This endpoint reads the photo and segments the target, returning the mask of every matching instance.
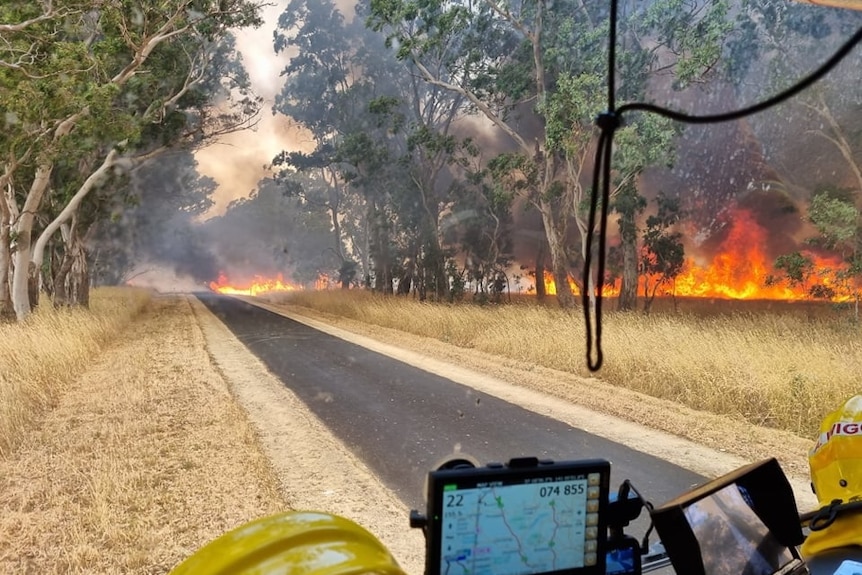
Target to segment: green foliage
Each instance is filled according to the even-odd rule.
[[[88,0],[55,0],[51,2],[4,2],[0,9],[0,22],[12,24],[0,44],[0,107],[5,113],[6,128],[0,131],[0,154],[14,166],[11,201],[20,207],[32,188],[40,198],[35,228],[22,218],[20,235],[29,239],[63,210],[112,150],[133,157],[170,148],[197,147],[211,137],[244,127],[258,112],[260,100],[252,95],[229,30],[261,24],[258,0],[151,0],[103,2]],[[121,170],[136,163],[125,156],[100,180],[76,209],[74,221],[81,236],[100,224],[116,232],[125,219],[122,212],[132,204],[125,195],[130,177]],[[123,250],[99,249],[120,263],[112,268],[113,279],[119,278],[123,267],[133,263]],[[30,187],[37,169],[51,178],[47,187]],[[100,258],[101,273],[112,266]],[[58,242],[48,249],[61,256]],[[31,256],[38,260],[41,250]]]
[[[637,233],[636,216],[642,213],[646,207],[647,203],[646,199],[638,193],[637,186],[630,180],[627,184],[623,185],[613,201],[613,209],[622,216],[618,220],[620,228],[620,236],[622,241],[633,243],[636,239]]]
[[[657,207],[656,213],[646,219],[646,228],[643,235],[643,246],[638,271],[643,275],[644,289],[644,310],[648,312],[659,288],[672,282],[682,271],[685,264],[685,253],[681,233],[674,229],[683,216],[678,198],[670,197],[660,191],[655,200]]]
[[[705,73],[714,69],[720,61],[725,41],[734,26],[728,18],[730,10],[729,2],[722,0],[705,3],[695,3],[684,0],[656,0],[649,5],[642,20],[636,23],[638,31],[653,34],[661,45],[666,46],[675,57],[674,84],[677,88],[683,88],[695,81],[702,81]]]
[[[809,219],[816,227],[828,249],[838,249],[847,250],[849,241],[854,239],[858,242],[860,219],[859,213],[855,205],[851,202],[839,197],[833,197],[827,191],[812,196],[809,211]]]
[[[549,150],[562,152],[567,156],[577,155],[590,143],[594,135],[592,124],[593,119],[602,110],[605,94],[604,78],[599,73],[589,73],[574,77],[566,73],[557,78],[556,89],[549,94],[544,101],[539,103],[538,110],[545,119],[545,139]]]
[[[448,291],[448,297],[450,303],[463,300],[466,290],[466,281],[463,272],[459,270],[456,262],[450,259],[446,263],[446,271],[449,281],[450,287]]]
[[[805,287],[814,271],[814,263],[810,258],[797,251],[777,257],[774,264],[775,269],[783,271],[788,282],[792,285]]]
[[[831,299],[839,296],[857,301],[860,297],[857,281],[862,274],[859,249],[862,244],[862,230],[859,213],[847,190],[839,188],[823,187],[811,199],[809,207],[809,219],[818,231],[818,235],[809,242],[823,248],[839,252],[841,256],[841,264],[831,269],[817,269],[812,258],[798,251],[778,256],[773,266],[782,274],[767,278],[767,285],[775,285],[786,280],[790,285],[802,287],[810,297],[817,299]]]

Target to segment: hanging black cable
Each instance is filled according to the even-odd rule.
[[[862,39],[862,27],[821,66],[793,86],[766,100],[748,107],[726,113],[698,116],[675,111],[647,103],[627,103],[616,109],[615,94],[617,0],[611,0],[609,28],[608,73],[608,110],[597,117],[596,124],[600,130],[595,159],[588,225],[582,289],[582,301],[586,326],[586,356],[588,369],[594,372],[599,370],[603,362],[603,355],[601,343],[602,327],[602,294],[605,274],[607,225],[610,197],[613,138],[616,130],[622,123],[624,112],[641,111],[655,113],[676,121],[693,124],[717,123],[736,120],[760,112],[791,98],[823,77],[848,55]],[[591,290],[593,234],[597,231],[599,239],[596,286]],[[596,218],[601,187],[601,217],[596,231]],[[590,299],[595,298],[595,326],[593,326]],[[593,362],[593,347],[595,343],[595,358]]]

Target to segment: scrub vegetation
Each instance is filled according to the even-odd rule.
[[[680,304],[681,313],[604,313],[603,340],[605,362],[597,377],[605,382],[701,410],[812,437],[826,412],[862,388],[862,341],[858,336],[859,327],[842,316],[834,316],[830,304],[775,302],[717,302],[713,300],[687,300]],[[401,330],[510,359],[586,376],[583,315],[548,305],[536,305],[533,297],[519,300],[523,305],[488,306],[422,303],[408,298],[389,298],[357,290],[295,292],[270,298],[371,324]]]

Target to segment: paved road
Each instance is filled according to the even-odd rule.
[[[649,499],[657,505],[703,481],[702,476],[498,399],[324,333],[277,314],[233,298],[212,294],[197,295],[257,357],[307,404],[309,408],[411,508],[424,509],[422,489],[426,471],[458,448],[483,463],[530,455],[553,459],[604,458],[612,461],[612,489],[626,477]]]

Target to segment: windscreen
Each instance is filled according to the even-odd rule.
[[[710,495],[691,504],[685,510],[685,516],[699,545],[706,575],[772,575],[796,559],[790,550],[782,545],[759,518],[746,501],[743,490],[735,484],[731,484]]]
[[[601,491],[601,473],[582,473],[553,478],[538,477],[490,481],[466,489],[454,483],[443,485],[441,523],[441,550],[440,573],[450,575],[464,573],[475,575],[522,575],[574,570],[597,565],[598,560],[599,518]]]

